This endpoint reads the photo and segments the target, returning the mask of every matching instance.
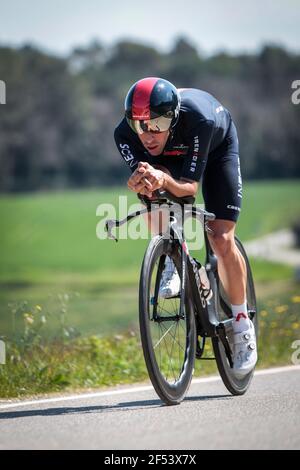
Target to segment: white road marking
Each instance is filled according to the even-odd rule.
[[[13,403],[9,403],[0,405],[0,410],[20,407],[25,406],[38,405],[56,403],[67,401],[95,398],[127,394],[130,393],[135,393],[154,390],[151,384],[148,386],[131,387],[126,389],[110,390],[103,392],[88,393],[61,397],[43,399],[39,399],[27,401],[17,401]],[[292,366],[288,366],[266,369],[259,370],[255,372],[255,376],[259,376],[276,374],[293,371],[300,371],[300,365],[294,365]],[[200,378],[193,379],[191,385],[206,383],[216,382],[221,380],[220,376],[214,376],[210,377]]]

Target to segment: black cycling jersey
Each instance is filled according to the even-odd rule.
[[[179,89],[181,100],[179,119],[168,140],[162,154],[158,156],[152,156],[143,146],[138,136],[130,127],[125,118],[121,122],[117,127],[114,134],[116,144],[123,158],[133,172],[139,161],[146,161],[152,165],[157,164],[162,165],[168,168],[172,167],[172,174],[176,177],[199,181],[212,152],[221,145],[225,138],[231,123],[231,117],[229,111],[209,93],[196,89]]]
[[[215,214],[217,219],[222,219],[236,222],[241,209],[242,191],[242,182],[240,168],[238,139],[236,129],[229,112],[211,95],[203,91],[194,89],[180,89],[181,101],[179,120],[169,138],[162,154],[157,156],[150,155],[141,142],[138,136],[129,126],[124,118],[115,130],[115,141],[122,156],[133,173],[139,161],[146,161],[152,165],[161,165],[169,170],[173,178],[178,179],[182,178],[199,182],[202,176],[202,191],[206,209]]]

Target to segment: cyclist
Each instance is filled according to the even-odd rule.
[[[132,173],[127,183],[130,190],[151,198],[153,191],[162,188],[179,197],[196,195],[200,180],[202,180],[202,190],[206,210],[215,214],[217,219],[208,223],[213,233],[207,235],[218,260],[218,273],[230,301],[233,315],[234,343],[233,361],[236,374],[241,377],[249,373],[257,362],[257,350],[254,326],[247,313],[246,285],[246,268],[245,263],[235,244],[234,237],[236,225],[241,208],[242,188],[237,131],[229,111],[209,93],[198,89],[178,89],[167,80],[155,77],[148,77],[138,81],[129,90],[125,100],[125,116],[115,130],[114,136],[117,147]],[[178,294],[180,286],[180,280],[172,260],[167,256],[159,294],[163,297],[169,298]]]

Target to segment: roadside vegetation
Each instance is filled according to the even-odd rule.
[[[11,315],[20,317],[23,327],[21,334],[6,342],[6,364],[0,367],[0,397],[5,398],[29,396],[46,393],[95,388],[140,382],[148,379],[140,342],[138,330],[128,330],[123,333],[106,336],[91,336],[81,337],[78,332],[67,324],[67,310],[59,312],[62,318],[56,333],[50,340],[43,335],[43,330],[47,330],[48,315],[43,312],[43,307],[39,305],[32,307],[24,303],[12,307]],[[299,309],[300,305],[300,297],[294,289],[282,296],[273,296],[260,303],[259,316],[259,359],[258,368],[290,364],[300,361],[299,343],[300,323]],[[195,376],[202,376],[217,372],[215,361],[196,361]],[[212,357],[211,343],[207,341],[206,357]]]

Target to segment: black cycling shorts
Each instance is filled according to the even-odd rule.
[[[202,190],[206,210],[215,214],[217,219],[222,219],[236,222],[241,211],[242,191],[242,181],[240,169],[238,136],[235,125],[232,121],[228,131],[223,142],[209,155],[206,167],[203,175]]]

